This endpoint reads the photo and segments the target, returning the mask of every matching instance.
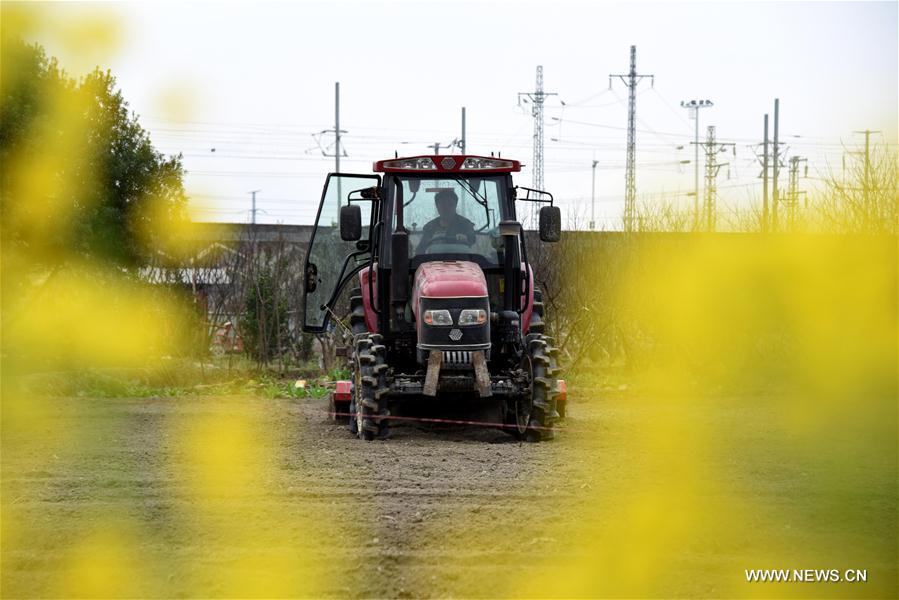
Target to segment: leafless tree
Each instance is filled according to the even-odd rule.
[[[899,196],[897,192],[897,152],[879,144],[874,144],[867,155],[863,150],[848,151],[844,157],[844,168],[839,175],[830,166],[823,176],[826,189],[820,200],[812,205],[820,220],[820,227],[829,232],[896,233],[899,216]]]

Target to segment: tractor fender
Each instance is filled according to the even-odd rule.
[[[358,274],[362,296],[366,329],[371,332],[378,332],[377,316],[372,306],[373,302],[377,305],[377,275],[378,263],[373,263],[371,269],[367,268],[362,269]],[[371,289],[373,296],[369,292],[369,276],[371,276]]]
[[[525,310],[522,312],[521,321],[522,334],[526,335],[528,332],[532,315],[534,302],[534,283],[533,270],[527,263],[521,262],[521,270],[528,273],[529,278],[528,293],[528,297],[525,296],[524,289],[522,292],[522,304],[526,306]]]

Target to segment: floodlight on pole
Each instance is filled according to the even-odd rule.
[[[699,228],[699,128],[699,110],[703,108],[708,108],[714,105],[712,101],[707,99],[703,100],[695,100],[681,101],[680,105],[689,111],[689,118],[695,119],[695,133],[694,146],[695,150],[694,163],[694,190],[693,194],[694,200],[694,229]]]

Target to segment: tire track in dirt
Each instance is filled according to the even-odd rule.
[[[502,591],[493,575],[543,558],[558,532],[559,507],[575,503],[583,479],[584,457],[576,459],[562,432],[554,443],[521,444],[501,431],[470,426],[417,426],[404,423],[392,428],[389,440],[363,443],[324,417],[324,407],[310,401],[290,407],[310,429],[310,439],[320,441],[312,446],[298,446],[297,451],[312,452],[317,470],[317,482],[308,493],[328,496],[364,536],[359,549],[338,579],[343,582],[332,590],[336,595],[360,597],[397,597],[490,596]],[[468,537],[478,543],[463,544]]]

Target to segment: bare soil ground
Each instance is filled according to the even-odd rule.
[[[733,496],[781,511],[742,513],[740,534],[728,536],[713,526],[680,532],[690,546],[663,547],[658,556],[639,554],[658,543],[646,529],[616,529],[608,515],[628,516],[602,504],[630,486],[657,503],[645,506],[665,508],[671,488],[645,481],[654,468],[651,454],[628,444],[643,429],[681,409],[649,402],[591,394],[590,403],[576,398],[557,440],[540,444],[519,443],[500,431],[481,427],[399,423],[387,441],[360,442],[327,417],[325,401],[247,397],[128,399],[56,399],[32,433],[4,435],[2,586],[3,597],[44,597],[71,594],[70,577],[91,576],[73,548],[94,535],[92,525],[113,518],[133,524],[136,572],[149,571],[150,576],[123,579],[117,595],[169,597],[303,594],[330,597],[495,597],[528,595],[530,578],[542,578],[532,595],[548,595],[555,567],[580,563],[586,589],[558,582],[564,595],[587,595],[602,588],[603,569],[622,567],[619,554],[645,556],[648,571],[679,575],[630,595],[734,595],[745,568],[762,566],[806,568],[804,564],[755,565],[748,560],[773,536],[795,527],[781,548],[845,544],[858,563],[832,566],[867,568],[894,579],[884,587],[855,588],[850,595],[895,591],[895,459],[873,466],[858,486],[848,482],[841,500],[863,508],[839,512],[844,523],[812,526],[822,515],[803,512],[823,497],[812,483],[828,467],[800,457],[792,464],[767,442],[774,419],[758,417],[772,407],[756,401],[716,399],[694,406],[690,418],[709,424],[726,442],[712,455],[700,448],[711,469],[707,477],[723,482]],[[221,419],[231,424],[251,420],[260,433],[252,469],[261,471],[244,480],[228,471],[227,462],[239,463],[244,452],[237,438],[196,437],[224,454],[198,466],[182,443],[196,423]],[[282,553],[306,552],[307,559],[287,588],[258,586],[286,576]],[[667,531],[668,512],[650,509],[647,516],[650,532]],[[219,515],[216,508],[236,481],[242,497]],[[579,532],[592,539],[608,533],[612,548],[585,542]],[[250,572],[243,589],[229,577],[242,571]],[[677,489],[673,489],[672,512],[684,511]],[[658,452],[676,452],[683,443],[673,439]],[[195,489],[199,479],[218,491],[210,495]],[[224,479],[208,479],[203,470],[222,470]],[[785,527],[771,515],[793,515]],[[82,581],[81,596],[96,589]],[[246,563],[247,553],[258,553],[259,561]],[[604,558],[590,562],[599,547]]]
[[[212,595],[233,593],[220,587],[216,570],[227,567],[212,549],[219,549],[223,542],[207,532],[196,533],[190,525],[191,482],[183,475],[196,465],[175,466],[182,453],[178,427],[222,415],[255,421],[264,432],[267,493],[252,501],[270,504],[274,510],[302,511],[326,522],[317,524],[318,535],[330,537],[312,566],[323,582],[313,593],[333,596],[392,597],[485,596],[502,592],[492,586],[491,574],[542,557],[552,540],[543,532],[583,481],[584,458],[576,460],[565,450],[564,431],[554,443],[522,444],[498,430],[485,427],[397,422],[388,440],[363,443],[327,417],[325,401],[244,397],[176,399],[55,399],[38,436],[8,442],[3,455],[4,505],[7,515],[23,521],[24,532],[3,549],[3,596],[51,596],[63,590],[72,547],[107,510],[142,522],[142,546],[153,557],[149,562],[170,571],[162,582],[130,581],[133,594],[191,595],[203,588]],[[601,408],[579,409],[569,424],[599,430]],[[191,570],[203,583],[179,589],[183,565],[166,564],[167,558],[180,556],[193,563]],[[474,532],[478,544],[460,549],[458,541]],[[239,518],[253,521],[253,511],[243,511]],[[282,525],[289,523],[291,514],[276,519]],[[260,517],[260,526],[272,520]]]

